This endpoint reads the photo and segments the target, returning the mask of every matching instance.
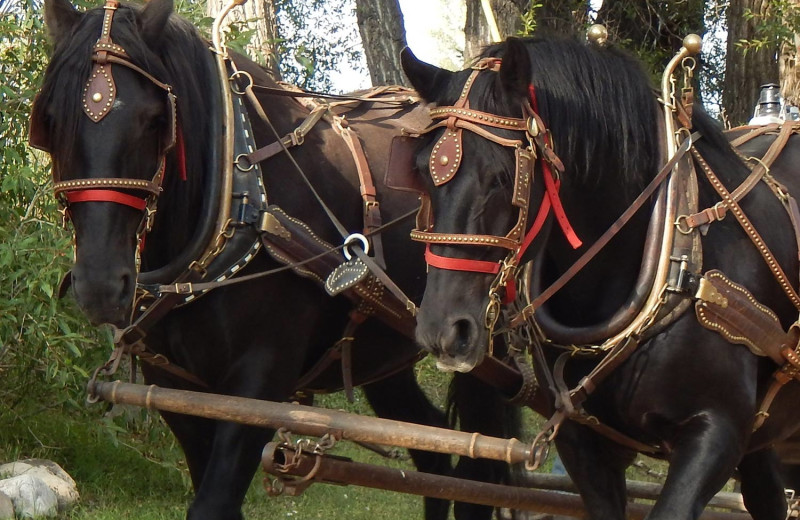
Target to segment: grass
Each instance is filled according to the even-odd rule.
[[[68,401],[47,406],[41,398],[22,401],[13,408],[0,408],[0,463],[25,458],[47,458],[61,465],[77,482],[82,500],[64,518],[68,520],[174,520],[183,519],[192,496],[191,486],[180,448],[156,413],[132,407],[115,407],[111,412],[106,404],[84,405]],[[362,488],[316,484],[299,496],[269,497],[263,487],[264,474],[258,470],[243,506],[246,518],[290,518],[338,520],[373,520],[377,518],[422,518],[422,497]],[[413,469],[409,461],[391,461],[351,443],[340,443],[331,452],[361,462]],[[420,377],[427,380],[426,390],[433,401],[443,406],[447,390],[447,378],[436,371],[431,363],[422,363],[419,369]],[[342,394],[333,394],[319,398],[318,405],[364,414],[372,414],[363,395],[357,390],[355,403],[348,403]]]
[[[77,481],[81,502],[65,515],[64,520],[183,520],[193,493],[182,454],[173,436],[155,413],[132,407],[116,407],[112,410],[105,404],[85,405],[68,401],[46,406],[40,398],[24,402],[12,409],[0,408],[0,463],[25,458],[45,458],[57,462]],[[258,470],[242,508],[247,519],[271,518],[343,520],[373,520],[377,518],[422,518],[422,497],[349,486],[314,484],[299,496],[269,497],[263,487],[264,473]],[[428,359],[417,367],[418,375],[431,401],[442,407],[446,398],[448,377],[438,372]],[[409,461],[388,460],[346,441],[337,445],[331,452],[361,462],[413,470]],[[368,415],[372,414],[362,394],[357,390],[355,403],[348,403],[342,394],[333,394],[319,398],[318,405]],[[646,460],[644,468],[629,469],[628,478],[647,481],[660,480],[646,473],[666,471],[664,462]],[[543,419],[526,410],[523,415],[527,441],[536,432]],[[542,471],[549,471],[550,461]]]

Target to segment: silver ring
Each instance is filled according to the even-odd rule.
[[[359,241],[365,254],[369,254],[369,243],[367,239],[363,234],[359,233],[353,233],[346,238],[343,245],[343,253],[345,257],[348,261],[352,259],[352,256],[349,250],[348,245],[356,241]]]

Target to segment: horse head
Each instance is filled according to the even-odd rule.
[[[80,13],[66,0],[46,0],[45,18],[55,50],[32,113],[31,144],[50,153],[53,161],[54,190],[61,204],[65,219],[72,222],[75,236],[76,260],[72,273],[72,284],[77,301],[92,322],[125,325],[131,313],[138,271],[139,250],[152,223],[166,168],[167,157],[175,142],[176,114],[175,100],[160,53],[163,32],[172,12],[172,0],[155,0],[142,9],[122,6],[114,0],[108,0],[104,7]]]
[[[425,132],[416,163],[426,181],[431,205],[426,229],[416,231],[411,237],[428,243],[428,282],[418,318],[418,342],[438,356],[440,369],[469,371],[491,350],[491,336],[503,299],[510,299],[510,282],[519,265],[543,252],[548,262],[547,276],[556,277],[576,260],[582,241],[596,240],[630,203],[656,167],[659,157],[657,141],[658,109],[640,66],[624,53],[612,48],[597,48],[575,40],[511,39],[486,49],[472,69],[453,73],[421,62],[406,50],[402,64],[412,84],[428,102],[438,106],[430,111],[435,124]],[[603,309],[571,314],[566,320],[593,320]],[[571,293],[564,308],[581,297]],[[593,285],[582,282],[582,291],[591,293]],[[622,283],[618,292],[626,297],[629,287]],[[611,256],[595,262],[621,262]],[[591,266],[581,276],[592,277]],[[631,228],[642,230],[641,221]],[[562,232],[548,232],[553,226]]]
[[[532,186],[534,155],[530,138],[531,113],[526,112],[529,75],[526,56],[518,55],[518,43],[512,39],[507,46],[481,60],[471,69],[454,73],[421,62],[406,48],[402,57],[405,72],[424,99],[439,106],[430,111],[435,123],[424,135],[425,140],[417,155],[417,167],[426,180],[432,211],[430,218],[411,237],[428,243],[426,258],[430,266],[426,288],[418,317],[417,340],[427,349],[437,355],[439,368],[467,372],[481,362],[487,351],[490,329],[487,325],[494,301],[506,288],[502,280],[520,260],[520,246],[533,217],[528,212],[529,198],[541,197],[541,186]]]

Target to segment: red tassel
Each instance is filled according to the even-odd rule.
[[[180,124],[179,122],[177,127],[176,144],[176,155],[178,166],[180,178],[183,181],[187,181],[186,161],[184,140]]]

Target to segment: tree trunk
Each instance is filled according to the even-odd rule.
[[[400,52],[406,45],[406,39],[403,19],[398,0],[356,0],[358,26],[362,40],[372,85],[408,85],[400,63]]]
[[[274,74],[275,78],[280,79],[279,64],[276,43],[278,36],[275,6],[271,0],[249,0],[242,6],[234,8],[227,17],[222,27],[229,27],[233,22],[242,23],[246,22],[245,27],[255,30],[246,49],[251,58],[258,62],[267,66]],[[208,0],[207,7],[207,15],[213,18],[227,5],[229,0]]]
[[[465,58],[469,61],[480,53],[483,47],[494,42],[493,41],[489,25],[480,0],[466,0],[465,45]],[[492,10],[500,35],[501,40],[511,36],[517,35],[521,28],[521,17],[530,4],[529,0],[490,0]]]
[[[756,25],[760,19],[768,18],[771,7],[771,0],[730,0],[727,16],[728,24],[728,35],[726,69],[723,93],[723,106],[730,122],[734,125],[748,121],[752,115],[754,106],[757,101],[760,84],[778,81],[778,66],[775,57],[777,50],[777,44],[769,44],[757,49],[748,49],[746,53],[737,43],[741,40],[752,40],[762,35],[756,33]],[[746,8],[756,15],[756,19],[746,19],[744,15]]]
[[[798,54],[798,48],[800,48],[800,34],[795,33],[791,41],[787,42],[785,40],[781,45],[781,51],[779,59],[779,70],[781,90],[781,94],[786,102],[796,107],[800,107],[800,70],[797,66]],[[800,0],[791,0],[791,7],[790,11],[794,11],[795,16],[800,8]],[[791,26],[788,20],[786,25]]]

